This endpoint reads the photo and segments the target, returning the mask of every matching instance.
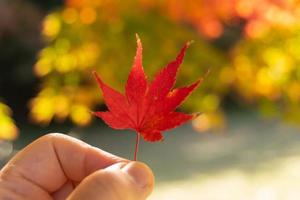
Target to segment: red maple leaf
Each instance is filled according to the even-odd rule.
[[[142,43],[137,35],[137,47],[136,54],[132,68],[125,87],[125,95],[117,91],[105,84],[94,71],[94,75],[103,93],[104,100],[108,108],[108,111],[104,111],[94,112],[93,114],[102,119],[109,127],[116,129],[132,129],[136,131],[137,135],[137,139],[135,157],[136,161],[136,155],[140,134],[146,141],[153,142],[159,141],[163,139],[162,131],[165,131],[181,125],[195,117],[195,114],[187,114],[174,111],[200,83],[202,79],[199,80],[189,86],[173,89],[176,79],[176,75],[180,65],[182,62],[189,43],[185,44],[175,59],[159,72],[151,82],[148,82],[142,66]]]

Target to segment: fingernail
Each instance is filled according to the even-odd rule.
[[[130,163],[123,167],[122,170],[124,172],[128,174],[132,179],[139,187],[144,188],[152,186],[153,182],[153,176],[152,172],[147,165],[144,164],[139,162],[130,162]]]

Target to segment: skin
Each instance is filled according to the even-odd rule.
[[[154,177],[149,167],[142,163],[129,161],[106,152],[100,149],[91,146],[81,141],[62,134],[55,133],[46,135],[38,139],[23,149],[6,164],[0,171],[0,200],[25,200],[29,199],[50,200],[61,200],[65,199],[70,200],[130,200],[143,200],[147,198],[153,189],[154,181]]]

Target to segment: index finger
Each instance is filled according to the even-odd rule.
[[[1,176],[19,176],[39,186],[47,192],[51,193],[57,190],[66,183],[67,180],[78,182],[96,170],[101,169],[118,162],[123,162],[127,160],[113,155],[97,148],[91,146],[81,141],[66,135],[56,133],[54,134],[49,134],[38,139],[26,147],[21,151],[11,160],[8,163],[1,171]]]

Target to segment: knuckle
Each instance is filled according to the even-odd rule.
[[[90,147],[88,146],[91,146],[86,143],[80,140],[65,134],[61,133],[49,133],[43,136],[38,140],[40,140],[48,142],[55,143],[68,142],[75,143],[79,144],[83,146]]]
[[[65,135],[61,133],[49,133],[45,135],[40,138],[42,140],[53,140],[53,139],[65,137]]]
[[[5,182],[9,182],[12,179],[19,178],[20,176],[20,168],[13,164],[8,163],[0,172],[0,183],[3,182],[1,183]]]
[[[0,199],[3,200],[11,200],[28,199],[26,194],[16,187],[16,182],[20,184],[22,181],[22,179],[16,174],[14,168],[13,170],[13,166],[9,166],[0,172]]]
[[[129,197],[132,195],[130,195],[131,191],[126,182],[122,180],[123,179],[117,176],[119,175],[108,171],[101,171],[94,173],[95,174],[91,177],[90,182],[91,186],[96,188],[103,193],[104,193],[108,196],[107,199],[117,200],[121,200],[134,199]]]
[[[105,171],[98,171],[100,172],[96,172],[90,177],[89,181],[91,185],[94,185],[104,187],[102,186],[107,187],[104,185],[110,184],[116,182],[114,179],[115,179],[114,175],[110,173],[108,173]]]

